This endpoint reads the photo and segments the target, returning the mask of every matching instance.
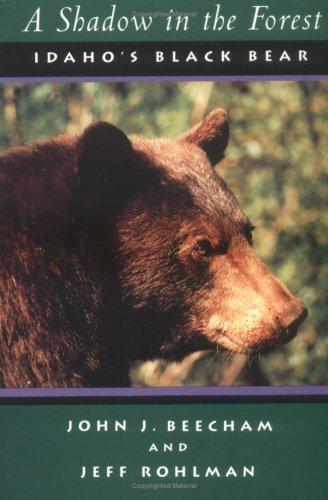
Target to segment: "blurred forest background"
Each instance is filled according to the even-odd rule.
[[[127,132],[153,136],[175,136],[203,118],[206,113],[218,105],[229,112],[231,127],[231,137],[225,160],[219,166],[219,171],[237,195],[244,209],[257,226],[254,236],[256,251],[287,285],[304,300],[309,310],[309,317],[303,325],[298,335],[292,342],[276,351],[253,361],[242,355],[226,357],[206,352],[195,353],[179,364],[167,364],[162,361],[135,364],[132,371],[133,384],[138,386],[179,385],[247,385],[328,384],[328,315],[327,302],[328,264],[327,260],[328,212],[328,82],[258,82],[232,83],[194,82],[176,83],[163,83],[102,84],[98,83],[5,85],[0,86],[0,145],[2,149],[65,132],[78,133],[90,123],[98,119],[109,120]]]

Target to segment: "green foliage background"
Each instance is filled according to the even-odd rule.
[[[328,213],[327,209],[328,141],[328,82],[258,82],[232,83],[194,82],[176,83],[159,83],[103,84],[98,83],[6,85],[0,86],[0,146],[4,148],[65,132],[78,133],[94,120],[101,119],[111,121],[128,132],[151,136],[155,135],[176,136],[198,121],[215,106],[223,107],[230,113],[231,137],[225,160],[218,166],[218,170],[235,192],[246,212],[258,227],[255,233],[255,248],[260,255],[292,290],[302,297],[309,309],[309,316],[297,337],[288,345],[256,362],[239,358],[223,359],[212,354],[198,354],[179,365],[167,365],[163,362],[137,364],[132,371],[134,385],[196,385],[229,383],[244,384],[328,384],[327,285],[328,280],[327,245]]]

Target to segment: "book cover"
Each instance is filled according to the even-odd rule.
[[[324,0],[270,0],[258,4],[252,1],[142,0],[55,0],[48,2],[2,0],[0,38],[0,218],[0,320],[1,336],[0,361],[1,497],[5,500],[72,500],[150,498],[196,499],[321,500],[327,499],[328,433],[327,241],[328,7]]]

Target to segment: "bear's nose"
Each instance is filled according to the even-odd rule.
[[[280,314],[278,320],[285,331],[283,342],[287,342],[296,335],[298,328],[306,318],[308,315],[308,311],[303,301],[297,298],[293,300],[289,307],[284,312],[281,316]]]

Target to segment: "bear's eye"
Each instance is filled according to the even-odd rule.
[[[206,239],[204,239],[199,241],[198,241],[195,246],[195,251],[196,249],[197,254],[203,257],[207,257],[211,255],[213,252],[213,250],[210,241]]]

